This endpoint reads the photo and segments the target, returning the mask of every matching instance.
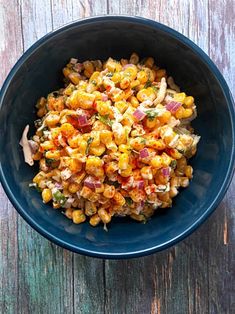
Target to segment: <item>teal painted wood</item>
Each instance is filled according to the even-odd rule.
[[[235,312],[233,283],[235,238],[234,230],[235,179],[218,209],[203,226],[187,239],[169,250],[143,258],[121,261],[104,261],[73,254],[47,241],[28,226],[16,213],[1,188],[0,191],[0,313],[37,313],[72,313],[143,314],[148,313],[157,314],[208,313],[229,314]],[[40,1],[32,0],[9,1],[0,0],[0,64],[1,68],[0,83],[3,81],[11,67],[26,48],[39,38],[49,31],[75,19],[98,14],[130,14],[148,17],[164,23],[188,36],[210,55],[225,76],[233,94],[235,94],[235,25],[233,21],[235,14],[235,5],[233,0],[205,0],[201,1],[171,0],[122,1],[110,0],[105,1],[47,0]]]

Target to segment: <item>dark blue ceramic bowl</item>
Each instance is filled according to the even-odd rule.
[[[235,116],[232,98],[224,78],[206,54],[191,41],[179,33],[165,26],[150,20],[136,17],[106,16],[81,20],[50,33],[38,41],[24,54],[12,69],[1,90],[0,99],[1,112],[0,117],[0,173],[2,184],[10,200],[19,213],[34,229],[53,242],[75,252],[96,257],[111,258],[127,258],[141,256],[165,249],[181,240],[190,234],[212,213],[224,196],[233,175],[235,134],[234,127]],[[151,56],[172,75],[186,93],[195,97],[198,108],[198,117],[193,124],[196,133],[202,135],[197,154],[191,161],[194,171],[194,177],[189,187],[181,192],[174,201],[172,208],[154,216],[147,224],[142,224],[123,218],[114,218],[106,233],[101,226],[93,228],[87,223],[75,225],[58,211],[42,203],[40,195],[28,186],[37,170],[37,166],[31,168],[24,163],[22,151],[18,143],[25,125],[30,121],[32,133],[35,116],[35,104],[37,99],[62,85],[61,69],[72,56],[80,60],[93,59],[105,59],[110,56],[115,58],[128,57],[134,50],[142,56]]]

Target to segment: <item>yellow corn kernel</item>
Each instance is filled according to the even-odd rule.
[[[68,103],[72,109],[82,108],[83,109],[92,109],[93,103],[95,99],[95,95],[93,94],[87,93],[83,91],[79,90],[75,90],[68,99]]]
[[[178,159],[182,158],[183,155],[176,149],[170,149],[169,152],[170,156],[174,159],[178,160]]]
[[[57,98],[53,105],[53,109],[56,111],[60,111],[59,112],[63,110],[64,110],[64,101],[63,97],[58,97],[60,98]]]
[[[91,216],[95,214],[96,214],[97,210],[95,203],[88,201],[86,201],[85,204],[85,213],[87,216]]]
[[[45,151],[53,149],[55,147],[53,142],[51,141],[44,141],[44,142],[40,144],[40,148],[44,151],[45,149]]]
[[[104,153],[106,149],[105,145],[101,143],[99,146],[94,147],[90,147],[89,152],[91,154],[96,156],[100,156]]]
[[[73,179],[75,183],[76,182],[78,184],[80,184],[85,177],[86,174],[85,171],[83,171],[79,173],[73,175]]]
[[[88,199],[92,194],[93,193],[91,189],[85,186],[83,186],[80,192],[80,194],[83,198]]]
[[[67,77],[68,77],[68,75],[73,71],[67,67],[65,67],[65,69],[64,67],[62,71],[64,76]]]
[[[142,70],[138,72],[137,77],[137,78],[140,82],[140,84],[145,84],[148,80],[148,76],[146,72],[147,71]]]
[[[50,114],[46,117],[45,122],[47,126],[52,127],[56,125],[60,120],[60,116],[57,114],[52,113]]]
[[[123,74],[124,76],[129,78],[131,81],[135,80],[135,79],[137,75],[137,68],[134,64],[133,66],[130,66],[125,69]]]
[[[107,125],[98,120],[96,120],[93,125],[92,128],[92,130],[98,131],[105,130],[110,130],[110,127]]]
[[[153,168],[160,169],[162,166],[162,160],[161,156],[157,156],[159,155],[156,156],[151,159],[151,165]]]
[[[108,198],[110,199],[114,197],[115,191],[115,187],[111,185],[105,184],[104,187],[104,191],[103,193],[104,197]]]
[[[125,77],[121,80],[120,84],[120,88],[123,89],[125,89],[129,87],[130,85],[130,79],[126,77]]]
[[[169,121],[171,117],[171,112],[169,111],[164,112],[162,115],[161,114],[158,118],[158,120],[163,124],[165,124]]]
[[[84,69],[90,73],[93,73],[95,69],[94,70],[94,66],[92,62],[90,61],[87,61],[83,62]]]
[[[169,155],[164,152],[161,156],[162,164],[163,167],[165,167],[169,166],[172,160],[172,159]]]
[[[67,141],[70,147],[73,148],[77,148],[79,146],[79,142],[80,144],[82,140],[82,136],[79,134],[74,133],[71,137],[69,137]]]
[[[104,116],[107,115],[113,114],[112,108],[109,101],[103,102],[105,101],[97,101],[96,104],[96,109],[100,115]]]
[[[59,160],[60,158],[60,151],[58,150],[54,150],[56,151],[48,151],[45,153],[45,157],[48,159],[50,159]]]
[[[98,214],[93,215],[90,219],[89,222],[93,227],[98,225],[100,223],[101,219]]]
[[[125,98],[125,94],[123,90],[118,91],[120,92],[110,95],[110,99],[111,98],[113,102],[116,102],[124,99]]]
[[[123,177],[128,177],[132,175],[132,166],[130,165],[128,165],[126,169],[122,170],[119,171],[119,174]]]
[[[121,146],[120,144],[118,148],[120,152],[125,153],[129,153],[130,151],[130,146],[125,144],[121,144]]]
[[[98,214],[102,221],[102,222],[106,224],[110,222],[111,220],[111,216],[105,209],[101,208],[98,210]]]
[[[68,96],[70,96],[74,90],[75,88],[75,86],[74,85],[70,83],[64,90],[63,93]]]
[[[52,200],[52,193],[50,189],[46,188],[44,190],[43,188],[42,194],[42,198],[44,203],[47,203]]]
[[[148,119],[146,121],[146,126],[147,128],[152,129],[156,127],[158,123],[158,122],[157,118],[153,118],[155,119],[150,119],[152,120]]]
[[[156,97],[155,94],[152,89],[144,89],[140,90],[137,94],[137,99],[141,102],[146,101],[144,100],[149,100],[153,101]]]
[[[127,169],[129,161],[129,157],[127,153],[122,153],[119,158],[118,165],[118,166],[120,170],[124,170]]]
[[[140,81],[136,79],[137,80],[133,80],[130,84],[130,88],[133,89],[137,87],[139,84],[140,86]]]
[[[127,114],[126,111],[123,115],[123,117],[122,122],[121,120],[122,125],[127,126],[132,126],[134,123],[134,119],[133,115],[129,114]]]
[[[194,98],[191,96],[187,96],[184,100],[184,105],[187,107],[191,107],[194,103]]]
[[[78,143],[78,149],[80,153],[80,154],[85,155],[86,154],[87,146],[87,144],[88,146],[87,141],[83,140],[82,141]]]
[[[70,183],[68,187],[68,191],[73,194],[79,191],[80,187],[78,183],[74,182],[72,183]]]
[[[133,188],[135,189],[132,189],[129,193],[130,196],[133,201],[138,203],[144,200],[145,200],[146,196],[145,192],[144,191],[137,188]]]
[[[180,178],[179,179],[181,188],[182,187],[187,187],[189,185],[189,181],[188,177],[182,177]]]
[[[116,143],[113,141],[110,142],[106,144],[107,149],[108,149],[113,152],[116,152],[118,148],[117,147]]]
[[[66,162],[67,165],[71,172],[74,172],[72,173],[78,172],[82,170],[82,162],[79,160],[75,158],[69,158]]]
[[[79,73],[75,72],[70,72],[72,73],[69,73],[68,77],[73,84],[76,85],[79,83],[81,77]]]
[[[127,110],[128,106],[128,103],[127,102],[122,100],[122,101],[115,102],[114,106],[122,113],[123,113]]]
[[[117,162],[112,161],[105,165],[105,172],[107,176],[111,176],[118,170],[118,166]]]
[[[65,211],[65,216],[70,219],[72,219],[72,217],[73,209],[71,208],[67,208]]]
[[[130,61],[129,59],[130,63],[137,65],[135,64],[138,64],[139,60],[139,57],[137,53],[133,52],[131,56],[130,57]]]
[[[131,138],[130,141],[130,145],[134,150],[138,150],[138,151],[144,148],[146,144],[146,140],[144,138],[140,137],[135,137],[137,138]]]
[[[169,195],[171,198],[175,197],[178,193],[178,191],[176,187],[174,186],[173,186],[170,188]]]
[[[183,114],[183,118],[188,118],[193,114],[193,110],[190,108],[188,108],[184,110]]]
[[[65,123],[61,125],[60,129],[62,133],[65,137],[69,137],[72,136],[75,131],[74,127],[69,123]]]
[[[121,74],[119,72],[115,72],[112,77],[111,80],[115,83],[117,83],[121,81]]]
[[[96,86],[101,84],[102,83],[102,79],[100,75],[100,72],[98,71],[94,71],[89,80],[89,82]]]
[[[42,180],[43,180],[44,176],[45,178],[45,173],[41,172],[37,173],[37,175],[33,178],[33,182],[37,184]]]
[[[107,144],[111,142],[112,142],[112,132],[107,130],[103,130],[101,131],[100,132],[100,140],[103,144]]]
[[[139,106],[139,102],[137,98],[135,96],[131,96],[129,100],[130,100],[131,105],[135,108],[137,108]]]
[[[86,219],[86,217],[83,210],[74,210],[72,213],[72,217],[73,223],[78,224],[79,224],[85,221]]]
[[[39,152],[36,152],[33,156],[33,160],[40,160],[42,157],[42,153],[38,151]]]
[[[164,69],[160,69],[156,71],[156,77],[157,81],[160,81],[162,77],[166,77],[166,70]]]
[[[154,59],[152,57],[148,57],[145,62],[146,63],[144,63],[146,67],[151,68],[153,67],[154,63]]]
[[[187,95],[183,92],[181,93],[175,93],[173,97],[175,101],[179,102],[184,103],[186,96]]]
[[[98,131],[93,131],[89,134],[91,135],[87,138],[91,138],[90,137],[92,138],[92,142],[90,143],[90,147],[95,147],[99,145],[100,145],[100,132]]]
[[[123,206],[125,203],[126,202],[124,196],[123,198],[122,194],[117,191],[116,190],[113,198],[113,199],[117,205]]]
[[[193,168],[189,165],[188,164],[185,168],[185,172],[186,178],[187,176],[190,180],[192,178],[193,174]]]
[[[40,118],[42,118],[47,112],[46,108],[44,107],[40,108],[39,109],[37,112],[37,116]]]
[[[176,111],[175,116],[177,119],[182,119],[184,117],[184,113],[185,109],[182,107],[181,107]]]
[[[153,175],[152,170],[150,166],[146,166],[142,167],[140,171],[141,171],[141,175],[144,179],[148,180],[152,180],[153,179]]]
[[[94,90],[93,95],[95,95],[95,100],[102,100],[102,95],[100,91],[95,91]]]

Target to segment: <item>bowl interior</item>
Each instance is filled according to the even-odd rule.
[[[76,251],[102,256],[132,256],[145,253],[153,249],[162,249],[182,235],[190,232],[193,225],[197,225],[202,217],[206,216],[224,184],[231,159],[234,138],[231,119],[225,95],[220,82],[215,76],[206,62],[186,43],[181,42],[175,37],[175,33],[168,33],[164,27],[157,28],[143,20],[122,18],[118,19],[106,18],[80,21],[55,33],[38,42],[20,61],[14,71],[14,75],[9,78],[2,99],[2,110],[0,118],[1,138],[0,147],[2,172],[4,177],[4,181],[8,186],[8,195],[24,217],[40,231],[55,241]],[[72,56],[82,61],[89,59],[105,59],[110,56],[115,58],[128,57],[134,50],[142,57],[153,56],[158,64],[167,69],[181,89],[195,98],[198,110],[198,117],[193,123],[195,133],[201,135],[197,154],[190,162],[194,169],[194,177],[188,188],[182,191],[174,200],[172,208],[159,212],[146,224],[141,224],[125,218],[115,218],[110,225],[109,232],[105,232],[102,226],[93,228],[87,223],[80,225],[75,225],[57,210],[53,209],[48,205],[44,205],[39,194],[28,186],[37,170],[37,166],[31,168],[24,163],[22,151],[19,142],[24,126],[29,123],[33,134],[33,122],[36,118],[34,105],[39,97],[43,96],[63,85],[61,73],[61,69]]]

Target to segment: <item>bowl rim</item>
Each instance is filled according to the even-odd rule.
[[[113,21],[117,20],[151,27],[154,29],[158,29],[168,34],[194,51],[199,58],[205,63],[218,81],[224,93],[228,106],[232,129],[233,139],[235,139],[235,117],[234,100],[227,84],[223,76],[215,64],[205,52],[191,40],[177,31],[163,24],[156,21],[138,16],[120,15],[99,15],[80,19],[66,24],[46,34],[29,47],[17,61],[9,73],[2,86],[0,93],[0,110],[7,90],[13,78],[19,69],[30,56],[43,44],[52,37],[73,27],[77,27],[95,22],[109,21]],[[67,242],[51,233],[50,231],[46,230],[31,217],[24,209],[14,195],[5,177],[1,162],[0,163],[0,180],[7,196],[17,211],[26,221],[29,225],[47,239],[64,248],[76,253],[88,256],[109,259],[123,259],[144,256],[169,248],[187,237],[201,225],[213,212],[222,200],[232,180],[234,171],[235,153],[235,143],[231,148],[230,160],[224,180],[218,192],[217,196],[200,217],[186,229],[175,237],[166,242],[158,245],[135,251],[121,252],[112,253],[99,250],[95,250],[80,248]]]

